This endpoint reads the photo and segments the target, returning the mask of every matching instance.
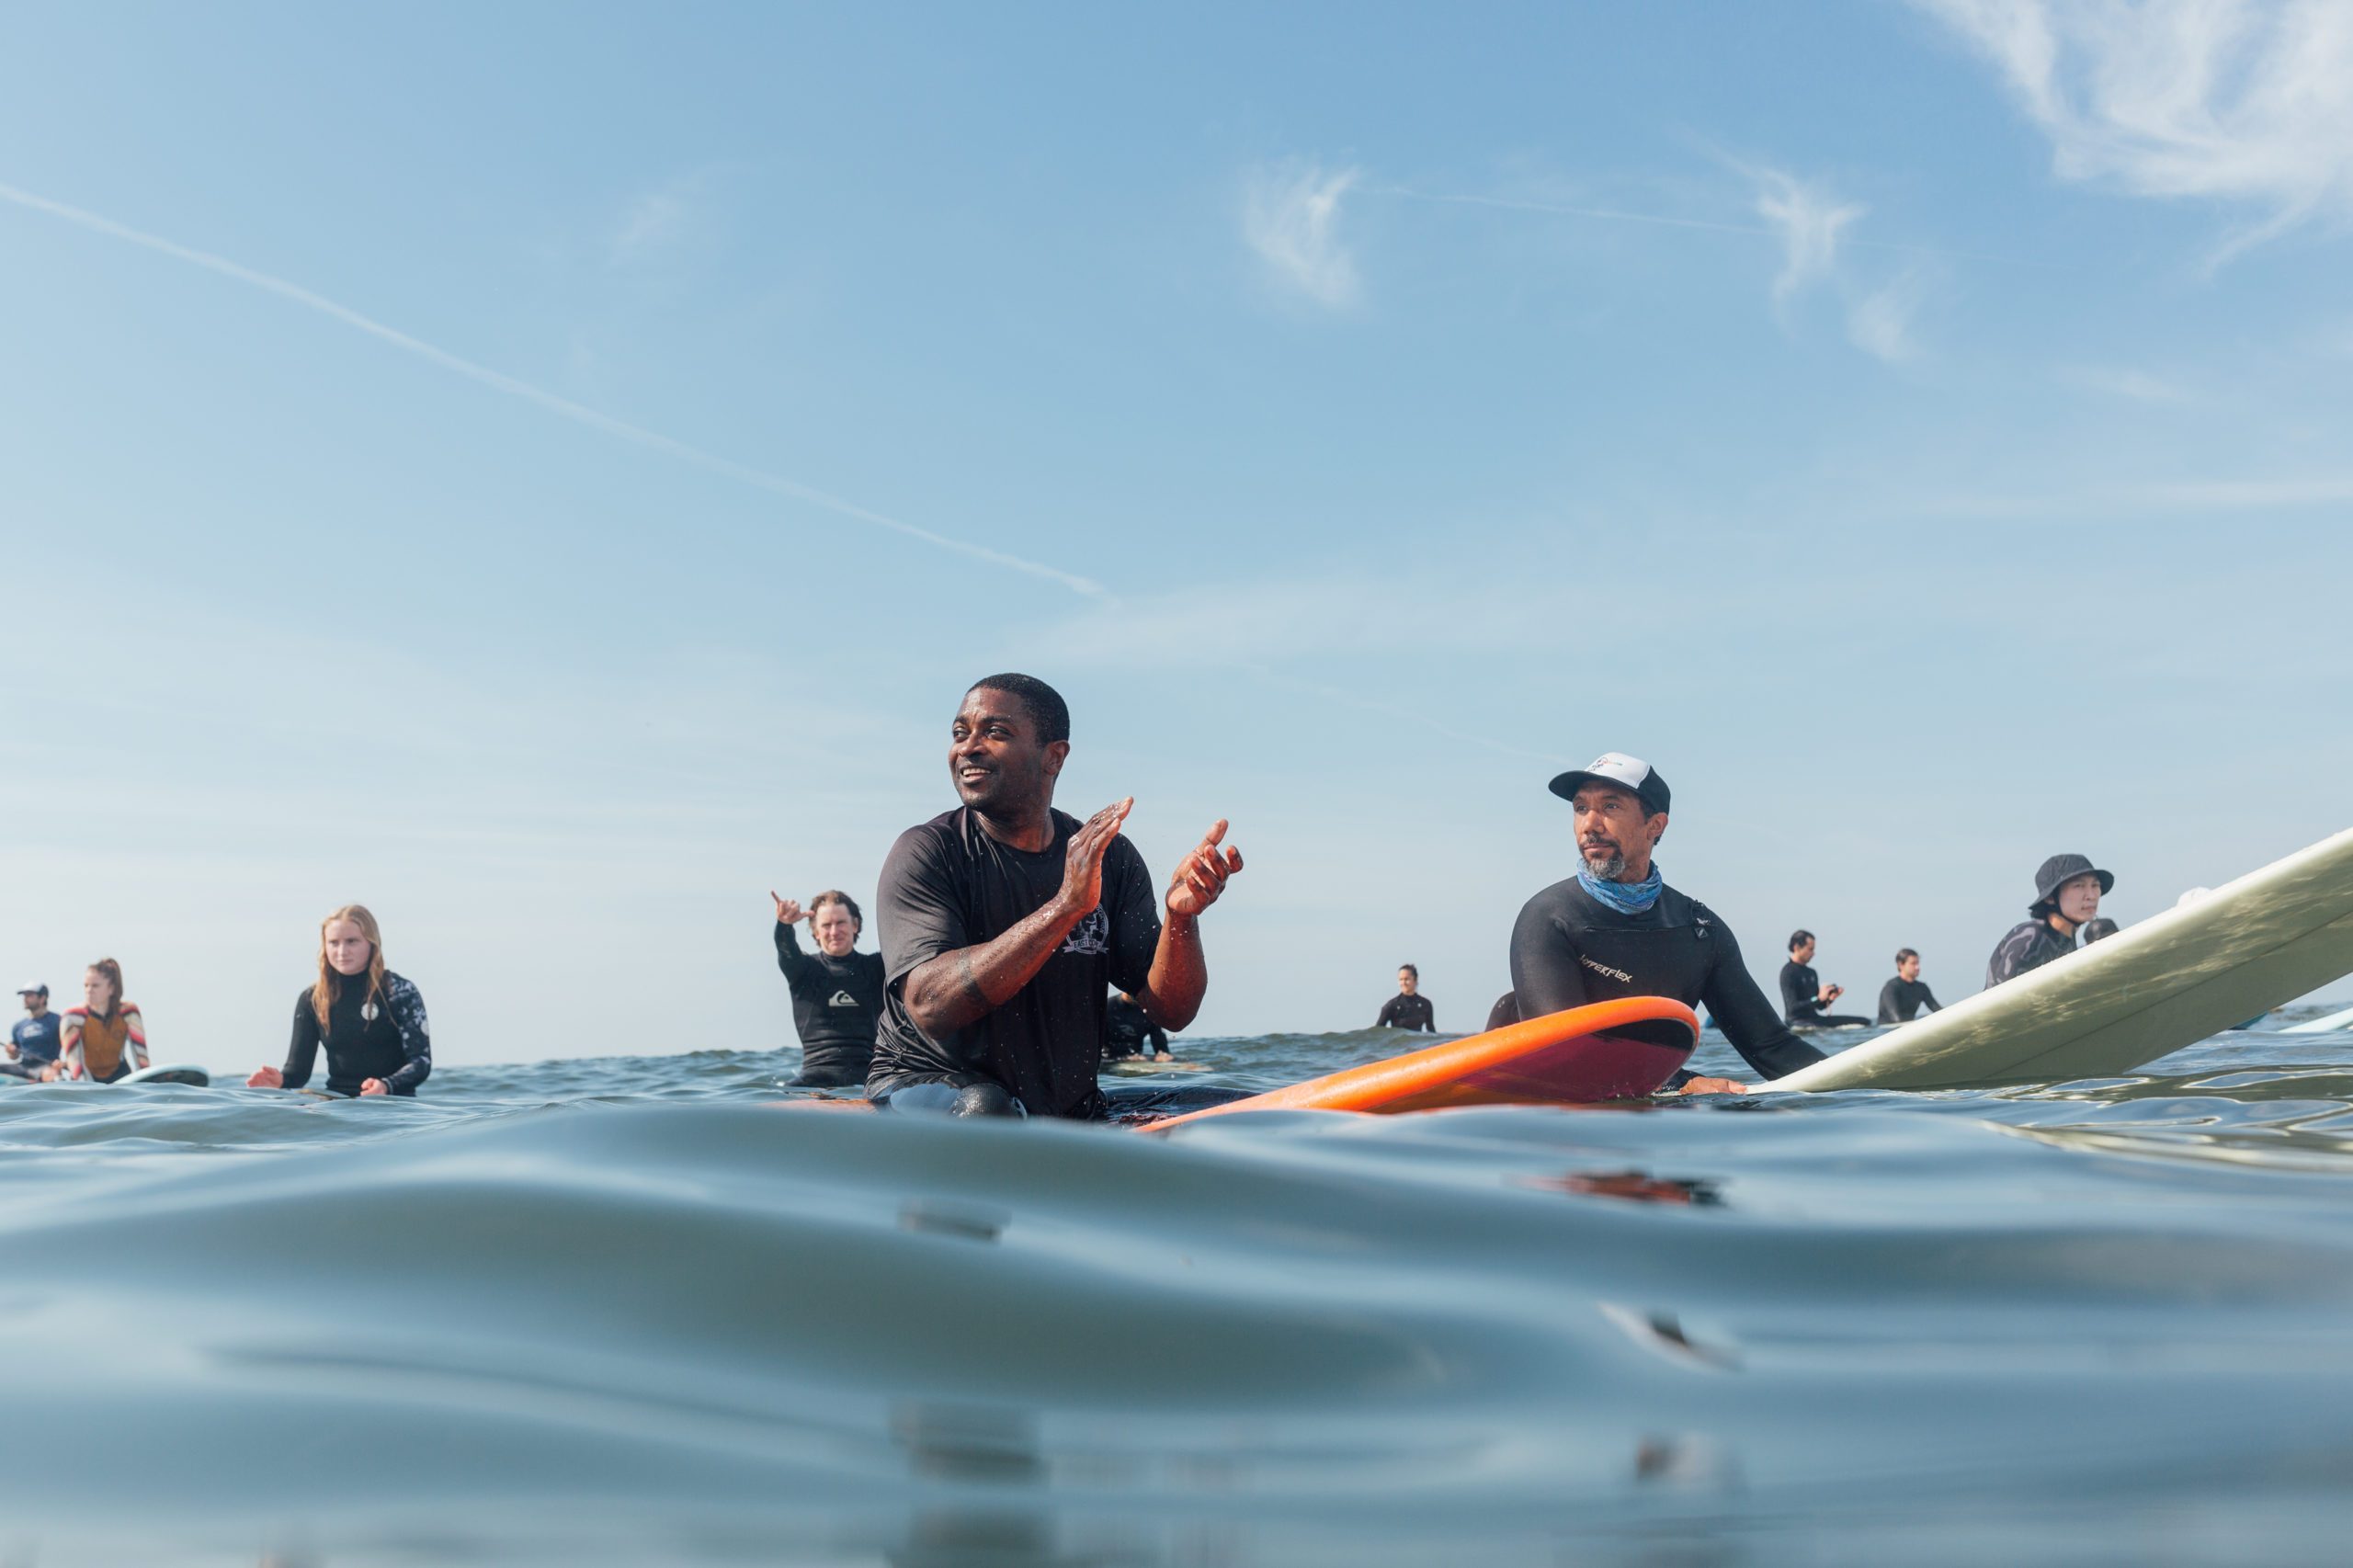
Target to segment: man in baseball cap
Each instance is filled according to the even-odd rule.
[[[1497,1005],[1497,1013],[1529,1017],[1623,996],[1665,996],[1707,1009],[1726,1038],[1758,1074],[1774,1079],[1823,1058],[1790,1031],[1746,971],[1734,936],[1713,911],[1665,883],[1652,856],[1667,825],[1671,790],[1654,767],[1628,754],[1610,752],[1552,779],[1551,791],[1570,802],[1580,865],[1575,874],[1537,893],[1521,910],[1511,941],[1512,995]],[[1685,1093],[1739,1092],[1748,1086],[1733,1080],[1678,1074],[1667,1085]]]
[[[60,1019],[49,1009],[49,989],[44,983],[31,982],[17,989],[27,1016],[14,1023],[6,1050],[7,1061],[0,1063],[0,1070],[18,1077],[38,1078],[57,1062],[61,1050]]]
[[[2062,854],[2048,858],[2036,873],[2036,898],[2028,909],[2029,919],[2012,928],[1999,942],[1989,961],[1985,984],[1989,988],[2075,951],[2078,930],[2096,917],[2101,897],[2113,889],[2114,876],[2081,854]]]

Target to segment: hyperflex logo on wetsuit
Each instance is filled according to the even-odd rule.
[[[1580,963],[1598,973],[1624,983],[1631,983],[1633,978],[1630,972],[1603,964],[1586,955],[1578,954]]]

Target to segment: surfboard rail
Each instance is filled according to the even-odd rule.
[[[1699,1023],[1691,1008],[1665,997],[1631,997],[1571,1008],[1342,1071],[1255,1096],[1173,1117],[1146,1128],[1154,1131],[1214,1116],[1248,1110],[1311,1108],[1390,1113],[1483,1104],[1587,1103],[1643,1097],[1654,1092],[1688,1059],[1697,1041]]]

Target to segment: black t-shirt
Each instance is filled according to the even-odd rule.
[[[1029,983],[1003,1005],[941,1041],[925,1035],[906,1010],[902,989],[908,973],[933,958],[995,939],[1047,903],[1062,887],[1069,837],[1081,824],[1063,812],[1052,812],[1053,842],[1033,854],[990,837],[972,811],[961,807],[902,834],[885,860],[879,888],[878,920],[887,990],[867,1089],[875,1098],[920,1082],[998,1083],[1034,1114],[1097,1119],[1105,1113],[1096,1073],[1106,1035],[1107,990],[1140,991],[1147,981],[1161,926],[1157,899],[1142,856],[1124,835],[1115,837],[1104,856],[1102,898]]]
[[[1707,906],[1667,886],[1649,910],[1628,915],[1600,904],[1572,876],[1533,896],[1522,909],[1512,937],[1510,960],[1518,1015],[1525,1019],[1593,1002],[1629,996],[1659,996],[1706,1007],[1713,1021],[1746,1062],[1765,1077],[1776,1079],[1824,1057],[1796,1038],[1775,1013],[1745,968],[1734,935]]]
[[[1381,1007],[1375,1026],[1435,1032],[1433,1006],[1427,997],[1418,993],[1409,995],[1402,993],[1387,1001]]]
[[[788,980],[803,1060],[799,1081],[827,1085],[861,1084],[866,1077],[883,1001],[883,964],[880,953],[853,952],[837,959],[819,951],[804,952],[798,943],[794,926],[779,921],[774,931],[779,967]]]
[[[1899,976],[1889,979],[1883,987],[1879,999],[1877,1023],[1893,1024],[1912,1021],[1923,1005],[1931,1013],[1940,1010],[1940,1005],[1926,983],[1915,981],[1906,982]]]

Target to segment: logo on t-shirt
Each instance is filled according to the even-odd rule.
[[[829,1000],[828,1006],[834,1007],[858,1007],[860,1004],[845,989],[836,991]]]
[[[1109,925],[1108,915],[1099,906],[1085,916],[1066,939],[1060,949],[1063,953],[1083,956],[1107,955],[1109,950]]]

